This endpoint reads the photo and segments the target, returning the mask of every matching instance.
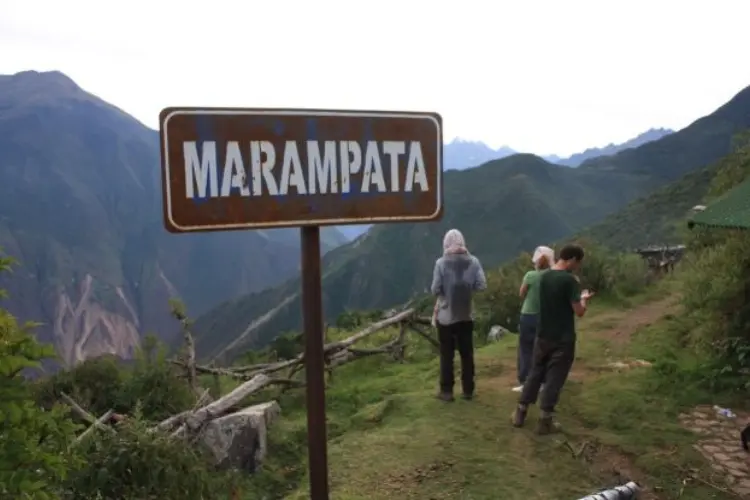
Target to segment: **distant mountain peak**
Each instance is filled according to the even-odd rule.
[[[59,71],[49,71],[41,72],[33,70],[28,70],[9,75],[0,75],[0,106],[7,109],[18,108],[35,104],[57,103],[68,100],[88,101],[94,99],[92,95],[86,92],[75,83],[70,77]]]
[[[611,143],[602,147],[589,148],[582,152],[572,155],[567,158],[560,158],[556,156],[544,157],[549,161],[561,165],[572,167],[576,167],[588,160],[603,156],[610,156],[618,153],[621,151],[638,147],[644,144],[658,140],[673,133],[673,130],[665,128],[651,128],[635,137],[620,144]]]

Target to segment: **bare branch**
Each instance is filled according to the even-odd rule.
[[[74,413],[86,421],[91,425],[99,425],[99,428],[104,429],[109,432],[113,433],[117,432],[112,428],[103,424],[97,424],[97,419],[90,413],[84,409],[71,397],[62,391],[60,394],[62,399],[70,406]]]
[[[90,426],[80,435],[71,443],[71,447],[75,446],[81,442],[89,435],[93,432],[94,429],[99,428],[103,425],[103,423],[111,418],[114,412],[112,409],[110,409]]]

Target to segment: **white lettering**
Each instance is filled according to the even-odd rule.
[[[384,153],[389,156],[390,161],[391,183],[391,192],[398,192],[400,188],[399,175],[399,155],[405,154],[405,143],[397,141],[384,141],[383,148]]]
[[[340,144],[340,157],[341,179],[341,193],[350,193],[350,174],[358,173],[361,167],[362,158],[361,147],[356,141],[342,141]]]
[[[373,141],[368,141],[366,146],[365,163],[365,167],[362,181],[361,192],[369,192],[370,183],[376,184],[379,192],[386,192],[386,187],[381,164],[380,154],[379,154],[377,142]]]
[[[281,183],[279,194],[286,195],[290,184],[297,188],[298,194],[303,195],[307,194],[301,163],[297,146],[295,141],[286,141],[282,166]]]
[[[239,143],[235,141],[231,141],[227,143],[225,161],[221,191],[221,197],[229,197],[232,188],[236,188],[240,190],[241,196],[250,196],[249,186],[248,188],[245,169],[240,151]]]
[[[186,186],[186,197],[191,199],[195,197],[194,189],[197,182],[198,198],[205,198],[207,194],[207,189],[210,181],[210,197],[216,197],[218,188],[216,145],[215,141],[204,141],[202,144],[202,157],[199,157],[196,141],[183,142],[183,152]]]
[[[290,194],[309,195],[353,192],[352,182],[354,178],[361,178],[361,185],[357,185],[353,190],[364,193],[411,192],[416,189],[424,192],[429,191],[427,172],[420,142],[384,141],[309,141],[299,142],[290,140],[278,145],[283,151],[276,151],[274,143],[267,141],[249,141],[249,156],[243,156],[242,144],[234,140],[218,145],[225,148],[222,171],[218,170],[217,145],[215,141],[185,141],[183,147],[186,189],[186,198],[230,197],[235,193],[241,197],[284,196]],[[405,177],[400,177],[405,162]]]
[[[412,141],[410,145],[404,190],[407,192],[412,192],[414,182],[417,182],[420,186],[422,191],[427,191],[429,190],[421,148],[421,144],[417,141]]]
[[[272,143],[268,141],[251,141],[252,189],[253,187],[253,195],[258,196],[262,195],[262,181],[265,181],[266,187],[269,195],[278,195],[278,190],[277,185],[271,170],[275,167],[276,156],[274,147]],[[265,161],[261,160],[261,154],[265,154]]]
[[[316,194],[317,191],[323,194],[327,194],[330,178],[330,193],[337,193],[338,182],[336,167],[336,141],[324,141],[324,151],[322,161],[318,141],[307,141],[307,154],[309,181],[309,194]]]

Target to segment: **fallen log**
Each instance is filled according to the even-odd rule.
[[[264,374],[258,374],[250,380],[242,384],[229,393],[210,404],[201,408],[190,414],[187,418],[185,423],[190,430],[195,430],[199,428],[202,423],[212,418],[222,415],[230,408],[237,405],[243,399],[253,393],[258,391],[268,385],[272,379]]]
[[[289,378],[298,372],[304,360],[304,352],[291,359],[279,362],[231,368],[221,368],[202,366],[196,366],[197,371],[204,374],[224,375],[235,379],[250,380],[261,374],[267,375],[290,368]],[[329,343],[324,346],[324,356],[328,359],[332,359],[338,352],[348,349],[354,344],[364,338],[395,324],[407,321],[413,315],[414,310],[410,308],[387,318],[372,324],[355,334],[345,339]],[[173,359],[173,363],[184,366],[184,361]]]

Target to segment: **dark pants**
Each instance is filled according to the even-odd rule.
[[[454,354],[457,349],[460,357],[462,389],[465,394],[473,394],[475,386],[474,381],[473,325],[473,320],[446,325],[437,324],[440,349],[440,388],[442,392],[452,393],[454,384]]]
[[[534,314],[521,314],[519,324],[519,339],[517,363],[517,374],[519,384],[524,384],[531,370],[533,359],[533,352],[537,329],[538,315]]]
[[[540,409],[545,412],[553,412],[558,402],[561,391],[566,381],[575,357],[575,342],[559,342],[551,341],[537,337],[534,347],[532,368],[525,384],[519,400],[519,404],[528,405],[536,403],[538,397],[541,384],[545,384],[541,396]]]

